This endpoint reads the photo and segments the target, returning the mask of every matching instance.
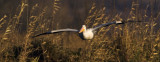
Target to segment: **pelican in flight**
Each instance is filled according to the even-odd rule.
[[[52,34],[62,32],[75,32],[79,33],[81,38],[85,40],[92,39],[93,39],[94,35],[94,34],[96,31],[98,29],[102,27],[108,26],[114,24],[123,24],[127,22],[122,21],[124,22],[120,21],[113,21],[113,22],[102,24],[97,26],[93,28],[89,28],[87,29],[85,25],[82,25],[82,28],[80,30],[67,28],[67,29],[51,30],[53,31],[51,31],[39,34],[35,36],[33,36],[33,38],[39,36],[47,34]],[[130,21],[131,22],[136,22],[134,21]],[[129,21],[128,21],[128,22],[129,22]]]

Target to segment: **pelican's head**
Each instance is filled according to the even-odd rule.
[[[82,25],[82,27],[79,32],[79,33],[83,33],[81,32],[86,31],[86,26],[84,25]]]

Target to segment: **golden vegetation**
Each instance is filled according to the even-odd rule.
[[[130,20],[134,20],[147,21],[142,23],[135,22],[137,23],[129,23],[122,25],[114,25],[102,28],[98,30],[94,39],[90,40],[82,40],[79,38],[73,40],[81,42],[85,42],[85,46],[82,48],[78,48],[73,50],[69,47],[76,47],[74,46],[69,46],[64,44],[68,44],[70,43],[65,43],[64,40],[69,41],[73,39],[74,38],[70,39],[70,38],[75,36],[76,35],[70,36],[66,39],[62,39],[66,36],[66,33],[57,34],[50,36],[47,35],[43,37],[33,38],[31,38],[33,35],[47,31],[59,26],[56,17],[61,9],[61,0],[54,0],[52,6],[47,7],[49,6],[40,7],[38,3],[34,5],[29,10],[29,5],[26,0],[24,0],[17,9],[20,9],[20,11],[12,17],[8,17],[8,15],[4,15],[0,20],[0,29],[5,28],[0,36],[0,62],[6,62],[11,61],[18,62],[42,62],[40,61],[47,62],[76,62],[74,61],[81,62],[94,62],[96,61],[101,62],[105,61],[124,62],[137,62],[141,61],[144,62],[148,61],[155,62],[159,62],[160,60],[160,27],[155,27],[160,24],[158,24],[160,16],[160,12],[155,16],[152,15],[153,11],[150,11],[151,15],[148,15],[148,6],[143,10],[139,11],[139,6],[137,2],[132,2],[132,6],[131,7],[128,11],[130,11],[127,17],[123,18],[121,17],[125,15],[126,14],[121,13],[114,15],[110,13],[112,15],[108,15],[105,13],[107,9],[108,8],[104,7],[97,9],[96,3],[93,3],[91,6],[85,21],[84,22],[87,26],[92,27],[105,23],[117,20],[126,21]],[[21,20],[24,20],[23,24],[25,24],[25,30],[22,34],[20,29],[24,28],[24,26],[20,25],[22,22]],[[23,13],[27,13],[27,15],[24,19],[22,18],[26,15]],[[52,18],[50,19],[46,16],[51,16]],[[48,11],[51,7],[52,10],[48,12]],[[54,25],[52,24],[57,24],[58,25]],[[41,9],[43,10],[38,10]],[[8,27],[3,27],[6,26]]]

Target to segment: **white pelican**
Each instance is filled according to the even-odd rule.
[[[100,28],[106,26],[108,26],[114,24],[122,24],[126,22],[118,21],[114,21],[109,23],[99,25],[99,26],[93,28],[89,28],[87,29],[85,25],[82,25],[82,28],[80,30],[67,28],[68,29],[64,29],[54,30],[40,34],[39,34],[33,37],[41,36],[39,35],[51,34],[61,32],[75,32],[79,33],[81,38],[86,40],[89,39],[93,39],[95,31]],[[138,22],[136,21],[127,21],[130,22]]]

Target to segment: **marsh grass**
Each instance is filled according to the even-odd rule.
[[[62,1],[60,0],[54,0],[51,6],[44,5],[46,6],[41,7],[39,3],[33,4],[35,5],[31,5],[26,1],[28,0],[23,0],[17,9],[19,9],[14,16],[5,15],[1,18],[0,19],[0,29],[4,28],[3,29],[0,34],[0,61],[2,62],[6,62],[10,61],[15,62],[50,62],[96,62],[94,61],[103,62],[107,61],[122,62],[138,62],[140,61],[145,62],[149,61],[154,62],[159,62],[160,60],[160,30],[158,24],[159,26],[160,11],[159,13],[158,11],[156,16],[152,13],[155,11],[149,11],[148,9],[150,5],[146,5],[146,9],[140,10],[139,2],[137,1],[133,1],[130,9],[126,10],[130,12],[126,14],[120,13],[115,14],[111,13],[106,14],[106,10],[109,8],[103,7],[99,8],[99,7],[95,5],[98,4],[94,2],[91,6],[87,13],[88,13],[84,23],[88,27],[94,27],[100,24],[118,20],[121,21],[127,21],[132,20],[139,21],[137,20],[144,21],[146,22],[142,23],[138,23],[140,22],[133,23],[129,23],[122,25],[113,25],[101,28],[96,32],[94,39],[90,40],[79,40],[78,35],[73,35],[65,33],[58,33],[54,35],[48,35],[35,38],[31,38],[33,36],[40,33],[59,28],[59,23],[61,22],[56,21],[62,17],[58,18],[57,17],[59,14],[59,10],[61,10],[61,5]],[[72,44],[74,41],[82,43],[83,41],[86,45],[77,44]],[[75,47],[75,45],[79,45],[81,47]],[[25,30],[22,31],[22,30],[25,26]],[[25,25],[23,27],[21,23]],[[73,37],[73,36],[77,36],[78,37]],[[24,20],[23,22],[20,20]],[[8,27],[3,27],[6,26]],[[68,37],[66,38],[67,35]]]

